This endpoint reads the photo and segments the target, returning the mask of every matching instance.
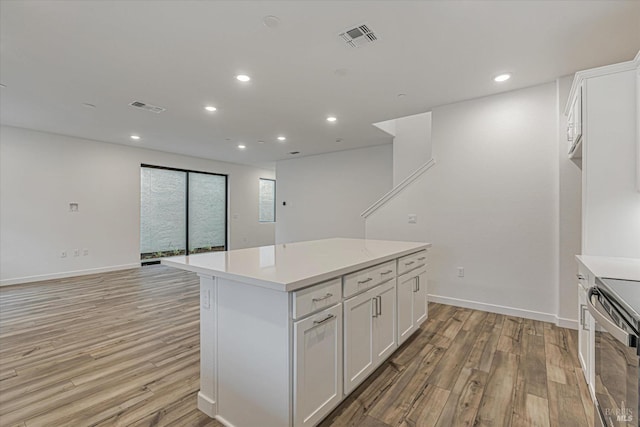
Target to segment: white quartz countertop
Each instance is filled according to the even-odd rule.
[[[214,276],[283,291],[292,291],[409,254],[432,247],[427,243],[389,241],[360,239],[333,238],[328,239],[243,249],[221,252],[215,252],[166,258],[162,260],[162,264],[206,275]]]
[[[611,278],[640,281],[640,259],[636,258],[627,258],[607,257],[595,256],[579,255],[575,257],[586,266],[596,277],[607,278]]]

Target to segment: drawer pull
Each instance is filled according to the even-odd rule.
[[[329,320],[335,317],[333,314],[329,314],[327,317],[321,320],[316,321],[312,322],[316,325],[324,323]]]
[[[382,275],[385,275],[393,272],[393,270],[388,270],[384,272],[379,273]]]
[[[319,298],[313,298],[312,300],[313,302],[317,302],[325,300],[332,297],[333,295],[332,293],[328,293],[324,296]]]
[[[359,284],[363,284],[369,282],[373,280],[373,278],[368,278],[362,281],[358,281],[357,283]]]
[[[415,261],[410,261],[412,262],[405,262],[405,266],[407,266],[411,265],[415,263]]]
[[[382,314],[382,298],[381,296],[377,296],[376,298],[378,302],[377,304],[378,306],[378,315],[381,316]]]
[[[422,261],[426,259],[426,257],[422,257],[418,258],[418,261]]]

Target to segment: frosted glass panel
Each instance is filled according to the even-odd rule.
[[[186,172],[143,167],[141,167],[141,232],[140,236],[141,258],[146,259],[185,253],[186,237],[186,182],[187,176]]]
[[[275,181],[267,179],[259,179],[259,222],[275,222]]]
[[[224,250],[225,242],[226,216],[226,176],[212,175],[191,172],[189,176],[189,252],[194,253],[215,250]]]

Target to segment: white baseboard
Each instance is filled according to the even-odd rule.
[[[556,317],[556,325],[560,327],[577,330],[579,325],[578,321],[574,319],[568,319],[564,318]]]
[[[199,390],[197,397],[197,406],[199,410],[203,412],[207,415],[212,418],[216,418],[216,402],[203,394]]]
[[[130,269],[135,268],[139,268],[141,264],[139,263],[134,263],[130,264],[127,264],[105,267],[56,273],[50,274],[39,275],[0,280],[0,286],[5,286],[40,281],[64,278],[94,274],[115,271]]]
[[[510,307],[479,302],[448,297],[433,295],[428,296],[429,301],[443,304],[479,310],[494,313],[519,317],[553,323],[555,324],[557,319],[555,314],[521,309]]]

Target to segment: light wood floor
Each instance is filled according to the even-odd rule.
[[[197,275],[161,266],[152,266],[139,269],[0,288],[0,427],[61,426],[222,426],[196,409],[196,395],[199,385],[199,300]],[[576,356],[577,336],[575,332],[545,323],[430,303],[430,318],[420,330],[323,422],[323,426],[519,426],[592,426],[592,408]]]

